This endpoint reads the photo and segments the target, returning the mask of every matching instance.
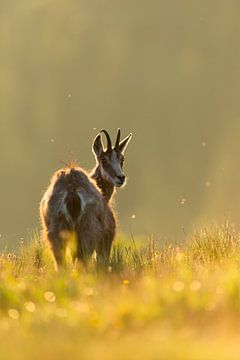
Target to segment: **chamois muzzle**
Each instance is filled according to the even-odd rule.
[[[116,177],[116,186],[120,187],[124,185],[125,181],[126,178],[124,174],[122,175],[120,175]]]

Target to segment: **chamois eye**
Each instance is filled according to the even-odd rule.
[[[102,157],[101,162],[103,165],[106,164],[107,164],[107,162],[106,158],[103,158]]]

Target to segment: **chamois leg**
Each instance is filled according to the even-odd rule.
[[[94,248],[93,243],[89,237],[89,234],[84,234],[84,232],[80,231],[78,231],[77,234],[77,249],[76,256],[77,260],[85,266],[86,266],[92,255],[94,251]]]
[[[62,237],[61,236],[59,232],[55,231],[51,231],[49,232],[48,233],[48,238],[54,257],[56,263],[58,268],[62,267],[66,265],[65,259],[66,249],[66,240]]]
[[[106,236],[99,244],[97,247],[96,251],[97,253],[97,263],[100,268],[106,268],[109,264],[111,250],[113,238],[112,236]]]

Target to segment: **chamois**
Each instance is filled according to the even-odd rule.
[[[123,172],[124,152],[133,134],[129,134],[124,140],[120,141],[121,133],[119,128],[114,148],[112,145],[111,138],[106,130],[101,130],[94,140],[92,146],[92,150],[95,156],[96,162],[96,166],[92,174],[88,174],[77,165],[69,165],[55,172],[47,189],[40,203],[40,215],[43,233],[43,237],[49,241],[57,267],[62,267],[65,263],[65,254],[70,238],[76,239],[76,245],[72,252],[73,260],[77,260],[84,263],[91,257],[94,251],[96,251],[98,263],[108,263],[113,240],[115,236],[116,226],[115,218],[110,203],[115,187],[122,187],[125,183],[125,176]],[[107,148],[104,149],[101,138],[101,133],[105,134],[107,141]]]

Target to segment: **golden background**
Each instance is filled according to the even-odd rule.
[[[95,165],[91,149],[92,140],[101,128],[106,128],[114,137],[118,126],[126,136],[131,130],[134,136],[126,153],[126,173],[129,178],[127,187],[116,195],[116,207],[122,231],[128,234],[154,234],[157,239],[165,236],[179,239],[199,222],[227,216],[237,222],[240,218],[240,101],[240,2],[231,0],[194,1],[176,0],[133,0],[129,1],[79,0],[0,0],[0,180],[0,230],[2,246],[6,244],[14,244],[31,229],[38,226],[38,204],[51,175],[61,164],[61,160],[68,160],[73,153],[84,168],[90,169]]]

